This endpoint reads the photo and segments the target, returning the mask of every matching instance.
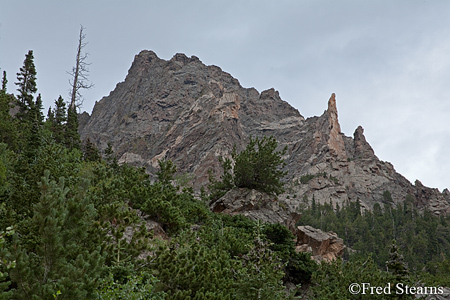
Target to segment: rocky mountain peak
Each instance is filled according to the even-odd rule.
[[[367,141],[362,127],[357,128],[352,138],[344,135],[340,128],[335,93],[330,96],[327,109],[322,116],[305,119],[297,110],[280,98],[279,93],[272,88],[259,93],[255,88],[243,88],[237,79],[216,66],[206,66],[196,56],[188,57],[183,54],[176,54],[169,60],[160,59],[154,52],[145,50],[136,55],[126,78],[106,97],[95,103],[91,117],[83,113],[80,124],[80,133],[83,140],[89,138],[103,151],[110,142],[120,162],[146,167],[150,174],[155,174],[159,159],[171,159],[177,166],[180,173],[188,174],[195,189],[207,184],[210,170],[220,177],[219,156],[228,157],[235,145],[238,151],[243,150],[250,136],[275,136],[281,148],[287,146],[286,163],[288,192],[280,197],[289,213],[295,212],[303,199],[314,199],[322,203],[343,203],[359,199],[364,207],[371,209],[374,203],[386,203],[385,191],[390,191],[390,204],[402,202],[410,194],[420,207],[426,207],[438,214],[450,214],[450,193],[441,193],[437,190],[424,187],[419,184],[413,185],[396,171],[390,163],[380,161]]]
[[[375,156],[374,151],[370,145],[366,140],[362,126],[358,126],[354,133],[354,156],[357,157],[367,159],[374,158]]]
[[[334,92],[330,98],[328,102],[328,108],[326,113],[328,117],[329,134],[328,143],[329,147],[339,159],[347,159],[344,143],[340,126],[338,119],[338,114],[336,102],[336,97]]]
[[[263,100],[268,100],[270,99],[275,100],[273,99],[281,100],[280,95],[279,97],[279,92],[277,91],[273,88],[266,90],[261,92],[260,99]]]
[[[174,55],[170,61],[173,62],[178,62],[182,64],[183,65],[193,62],[197,62],[201,63],[201,62],[198,57],[194,56],[188,57],[186,55],[182,53],[178,53]]]
[[[157,56],[155,52],[146,50],[144,50],[140,52],[140,53],[136,55],[132,65],[129,71],[129,73],[137,72],[141,71],[141,73],[143,69],[148,68],[151,64],[156,62],[160,60],[158,56]]]

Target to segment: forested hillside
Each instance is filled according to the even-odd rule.
[[[450,218],[446,216],[437,217],[426,210],[419,210],[405,194],[404,205],[392,206],[388,200],[384,208],[376,204],[372,210],[362,210],[359,202],[349,202],[342,207],[316,203],[314,199],[304,199],[300,223],[336,232],[350,248],[342,260],[318,263],[310,259],[310,254],[295,251],[294,235],[284,225],[260,223],[239,215],[232,216],[211,213],[207,204],[232,188],[253,188],[275,195],[284,192],[283,151],[277,151],[277,138],[253,139],[241,152],[231,149],[233,160],[221,159],[218,163],[223,169],[210,172],[209,189],[203,189],[200,199],[194,195],[190,174],[177,171],[177,166],[169,160],[159,160],[155,181],[141,168],[119,163],[111,146],[101,153],[90,140],[79,140],[76,107],[59,96],[44,118],[42,101],[37,89],[33,52],[29,51],[17,75],[18,94],[6,90],[7,75],[4,71],[0,99],[0,299],[296,299],[367,299],[361,295],[352,295],[349,291],[349,284],[368,282],[373,286],[385,286],[389,283],[420,287],[450,286]],[[379,294],[370,296],[381,299],[393,299],[390,295]],[[415,293],[405,293],[393,297],[412,298]],[[213,173],[223,174],[216,178]]]

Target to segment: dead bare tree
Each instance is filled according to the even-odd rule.
[[[78,44],[75,67],[74,65],[71,72],[67,73],[72,77],[68,80],[71,86],[70,94],[71,100],[69,108],[73,110],[82,106],[83,98],[80,92],[83,89],[91,89],[94,85],[88,80],[89,71],[88,66],[91,64],[86,62],[89,53],[83,52],[83,48],[88,44],[85,40],[85,35],[83,32],[85,28],[80,24],[80,28]]]

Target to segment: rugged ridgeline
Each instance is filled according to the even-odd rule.
[[[425,187],[417,180],[414,185],[396,171],[390,163],[379,160],[365,138],[362,127],[358,127],[352,137],[346,137],[340,130],[335,94],[329,100],[327,109],[320,117],[304,118],[297,110],[281,99],[273,88],[260,93],[253,88],[243,88],[236,79],[216,66],[206,66],[195,56],[189,57],[179,53],[168,61],[161,59],[152,51],[142,51],[135,59],[124,82],[118,84],[108,96],[96,103],[91,116],[86,113],[80,116],[80,130],[82,139],[89,138],[103,151],[109,141],[121,162],[147,167],[150,173],[155,171],[158,159],[171,159],[181,171],[192,174],[196,188],[208,182],[208,168],[219,172],[218,156],[229,156],[234,144],[239,151],[244,148],[250,136],[274,135],[282,148],[287,145],[287,192],[279,198],[285,202],[284,209],[292,213],[305,199],[337,203],[360,200],[363,206],[370,208],[376,203],[402,203],[408,196],[420,208],[429,208],[437,214],[450,214],[450,192]]]

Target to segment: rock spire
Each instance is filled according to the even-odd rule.
[[[338,119],[338,115],[336,103],[336,97],[334,92],[330,98],[328,102],[328,107],[327,114],[328,118],[329,132],[328,145],[331,151],[340,159],[345,159],[347,158],[346,154],[344,141],[342,135],[340,125]]]

